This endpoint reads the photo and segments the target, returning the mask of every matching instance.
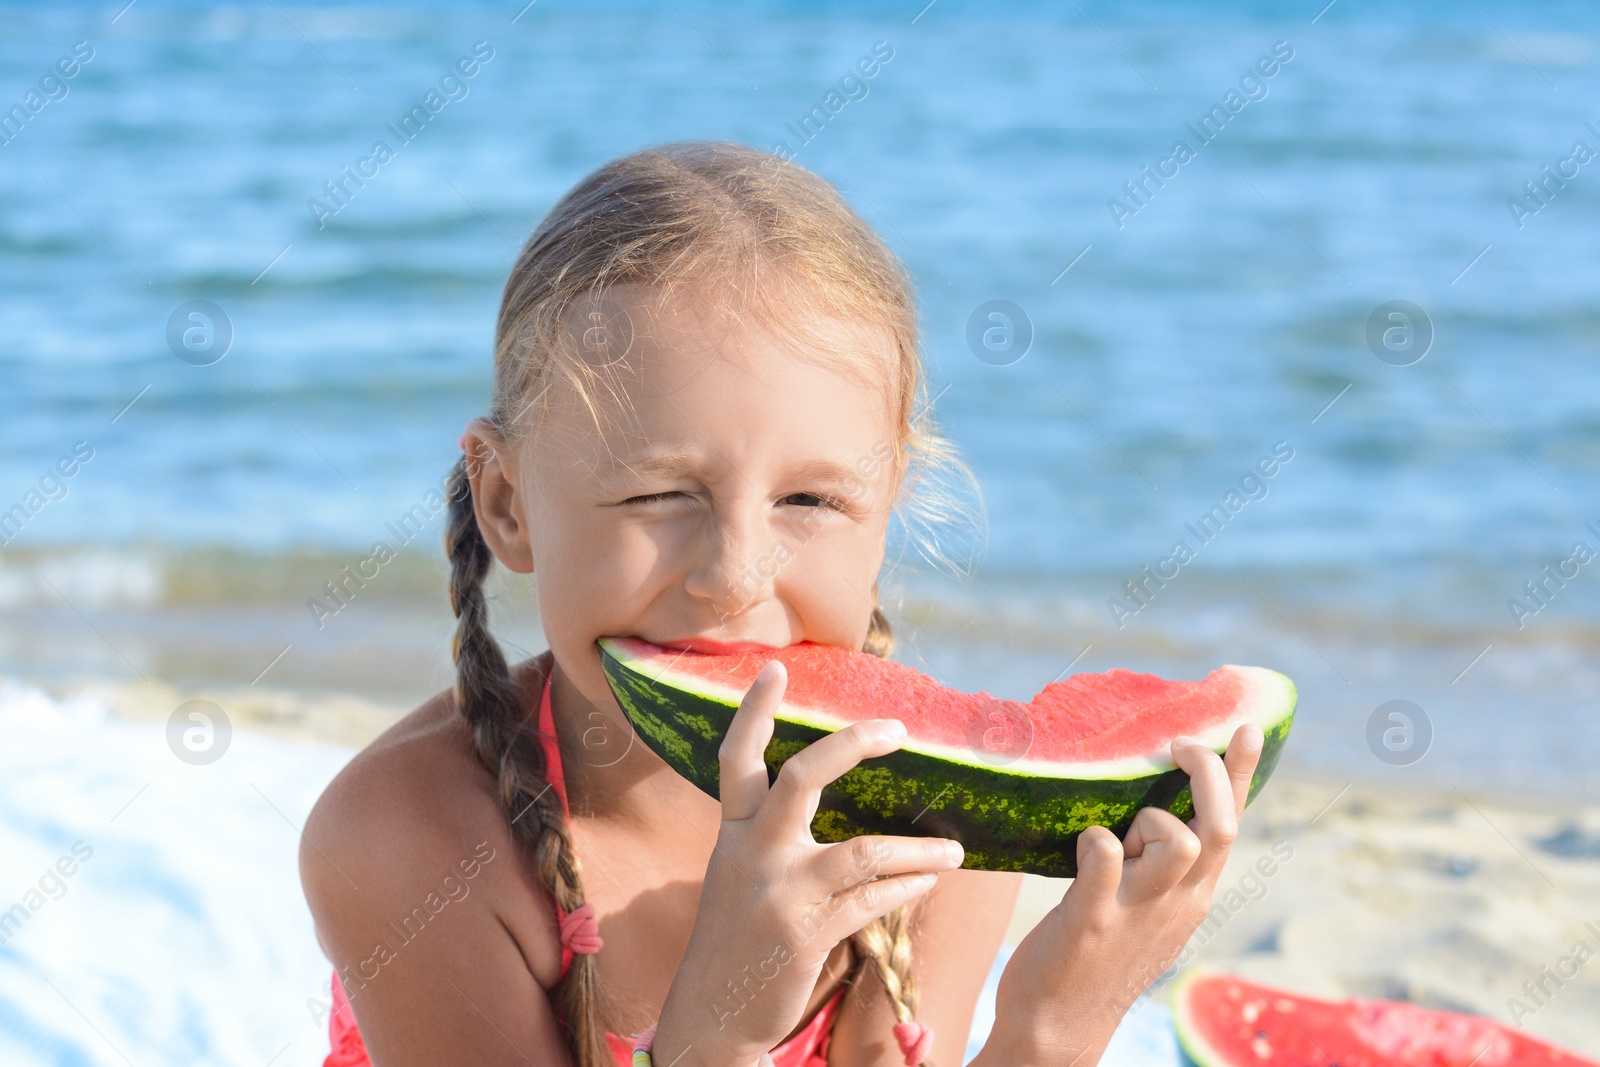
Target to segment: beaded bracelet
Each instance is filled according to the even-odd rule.
[[[646,1030],[639,1034],[635,1040],[632,1053],[632,1067],[653,1067],[651,1056],[651,1051],[658,1024],[653,1022]],[[776,1067],[770,1053],[763,1053],[757,1063],[755,1067]]]
[[[648,1028],[638,1035],[633,1046],[632,1061],[633,1067],[653,1067],[650,1052],[657,1029],[657,1023],[652,1023]]]

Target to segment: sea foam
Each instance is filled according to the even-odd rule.
[[[169,750],[165,724],[124,722],[96,698],[55,700],[40,690],[5,679],[0,690],[0,855],[7,857],[0,889],[0,976],[0,1061],[9,1064],[318,1064],[327,1048],[325,1022],[313,1014],[330,970],[317,945],[297,876],[298,828],[325,784],[353,753],[351,749],[285,741],[236,730],[223,757],[204,767],[182,762]]]

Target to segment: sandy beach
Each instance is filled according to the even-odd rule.
[[[1461,791],[1416,791],[1337,780],[1273,779],[1249,809],[1214,899],[1214,919],[1201,926],[1186,952],[1190,962],[1242,974],[1254,981],[1322,997],[1364,996],[1408,1000],[1425,1006],[1479,1013],[1593,1058],[1600,1049],[1600,806],[1567,807]],[[1006,940],[1015,943],[1060,900],[1068,881],[1027,876]],[[1165,999],[1165,982],[1150,994]]]

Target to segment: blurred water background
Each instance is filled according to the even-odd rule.
[[[682,4],[195,7],[142,0],[134,6],[0,9],[3,104],[18,102],[81,40],[93,55],[0,149],[0,509],[24,505],[0,552],[0,671],[53,683],[95,677],[365,690],[407,707],[449,680],[438,517],[321,630],[306,603],[370,551],[445,475],[461,424],[485,404],[497,296],[519,243],[561,192],[602,160],[661,139],[718,137],[786,151],[837,184],[916,276],[937,413],[979,475],[989,524],[966,583],[930,570],[897,528],[891,606],[906,658],[959,687],[1025,698],[1061,671],[1129,666],[1191,677],[1223,661],[1272,664],[1301,683],[1302,717],[1288,763],[1305,771],[1599,794],[1595,568],[1568,563],[1579,541],[1599,550],[1600,330],[1592,224],[1599,180],[1569,158],[1594,132],[1599,13],[1583,5],[1249,5],[1067,6]],[[1372,756],[1365,731],[1375,707],[1394,698],[1422,707],[1433,733],[1427,758],[1399,770]],[[1368,318],[1393,299],[1421,306],[1433,335],[1420,362],[1380,359],[1367,341]],[[176,359],[166,334],[175,310],[196,299],[222,308],[233,335],[220,362]],[[1032,324],[1027,355],[974,354],[968,320],[989,300],[1013,301]],[[1188,529],[1281,442],[1293,455],[1209,542]],[[490,54],[407,144],[393,125],[475,47]],[[1181,540],[1196,554],[1133,615],[1124,588]],[[541,648],[532,601],[508,587],[501,618],[518,648]],[[340,203],[324,190],[381,142],[394,154]],[[1197,138],[1198,121],[1233,90],[1243,108]],[[840,110],[795,133],[831,90],[846,98]],[[69,479],[49,476],[75,446],[93,453]],[[840,80],[878,49],[872,78]],[[1244,80],[1278,49],[1274,75]],[[1164,165],[1181,139],[1194,158]]]

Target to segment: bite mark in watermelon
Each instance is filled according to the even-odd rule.
[[[1121,838],[1141,806],[1163,807],[1186,821],[1194,815],[1188,777],[1170,758],[1170,740],[1187,733],[1221,754],[1239,725],[1253,721],[1262,727],[1265,744],[1248,795],[1253,799],[1274,768],[1292,723],[1297,696],[1293,683],[1281,673],[1258,667],[1223,666],[1201,681],[1172,681],[1124,670],[1077,675],[1049,684],[1028,703],[945,688],[909,666],[840,647],[804,642],[768,652],[717,655],[666,648],[634,637],[605,637],[597,642],[610,689],[642,740],[674,769],[713,797],[718,797],[719,747],[744,694],[768,660],[780,659],[789,677],[765,759],[773,781],[782,763],[807,745],[858,720],[891,717],[905,723],[907,735],[898,751],[864,760],[823,789],[811,828],[816,841],[835,842],[864,834],[953,837],[964,845],[966,868],[1075,877],[1077,836],[1091,825],[1108,826]]]
[[[1179,977],[1172,990],[1171,1013],[1184,1064],[1190,1067],[1428,1067],[1600,1067],[1596,1062],[1569,1053],[1485,1017],[1431,1009],[1403,1002],[1354,998],[1338,1001],[1311,998],[1254,983],[1237,976],[1194,969]]]

